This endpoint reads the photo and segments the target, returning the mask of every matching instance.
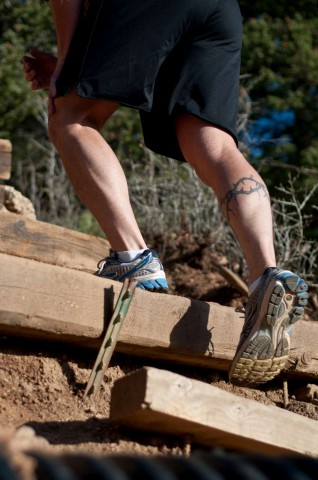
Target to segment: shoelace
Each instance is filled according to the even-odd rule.
[[[97,265],[98,272],[99,274],[102,273],[103,270],[105,265],[106,265],[109,259],[109,257],[105,257],[105,258],[99,261]]]

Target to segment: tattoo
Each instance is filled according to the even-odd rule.
[[[232,189],[228,191],[224,198],[221,199],[221,205],[224,205],[226,216],[229,222],[230,213],[234,214],[230,204],[234,200],[237,204],[237,200],[240,195],[250,195],[256,193],[260,196],[263,192],[263,196],[269,198],[268,192],[266,186],[262,183],[254,179],[252,175],[249,177],[242,177],[234,184]]]

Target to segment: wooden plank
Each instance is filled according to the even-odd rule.
[[[318,422],[274,406],[267,406],[255,401],[243,398],[205,383],[167,371],[146,367],[128,375],[117,381],[112,389],[110,411],[110,418],[113,422],[132,428],[177,436],[185,436],[197,444],[222,447],[243,451],[274,455],[299,453],[318,457]]]
[[[7,212],[0,212],[0,252],[21,257],[37,260],[42,262],[90,272],[96,271],[96,266],[98,261],[109,254],[109,243],[104,239],[85,234],[51,224],[43,222],[27,219],[22,216]]]
[[[49,339],[53,341],[67,341],[87,347],[99,347],[101,343],[101,336],[110,317],[122,285],[118,283],[83,272],[4,254],[0,254],[0,333]],[[242,315],[231,308],[212,303],[190,300],[179,296],[165,295],[147,292],[137,289],[120,334],[116,351],[152,358],[224,370],[228,370],[238,342],[243,323]],[[297,358],[311,353],[312,360],[306,371],[295,372],[294,366],[288,373],[318,378],[318,322],[302,322],[295,324],[292,340],[292,353],[294,365],[298,365]]]
[[[12,146],[11,141],[7,140],[0,139],[0,179],[6,180],[10,179],[11,173],[12,148]]]
[[[5,198],[5,194],[4,185],[1,185],[0,183],[0,213],[1,215],[1,210],[3,207]],[[1,229],[1,225],[0,223],[0,227]]]

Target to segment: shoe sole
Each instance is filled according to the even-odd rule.
[[[267,295],[265,292],[263,303],[268,302],[265,314],[262,315],[260,326],[253,329],[235,356],[230,373],[230,381],[234,384],[238,384],[248,386],[252,386],[267,382],[271,380],[279,374],[287,362],[290,348],[290,333],[291,327],[294,323],[302,318],[304,314],[304,307],[307,303],[308,296],[306,283],[298,276],[294,274],[291,274],[280,280],[279,275],[273,279],[273,285],[269,285]]]
[[[168,291],[168,286],[165,287],[153,281],[151,282],[144,283],[138,282],[136,287],[150,292],[159,293],[167,293]]]
[[[163,271],[157,272],[153,274],[149,274],[142,276],[134,276],[130,279],[137,282],[137,287],[151,292],[162,293],[168,293],[168,286],[165,275]]]

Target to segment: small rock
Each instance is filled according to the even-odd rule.
[[[298,401],[302,401],[311,403],[315,405],[318,405],[318,386],[314,384],[308,384],[308,385],[299,389],[295,392],[295,396]]]
[[[27,218],[31,220],[36,220],[36,215],[34,207],[31,201],[27,197],[23,196],[21,192],[17,191],[14,187],[5,185],[4,190],[4,207],[10,212],[22,215]]]

